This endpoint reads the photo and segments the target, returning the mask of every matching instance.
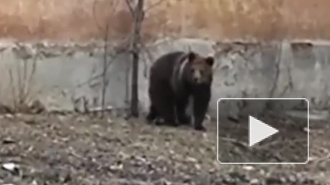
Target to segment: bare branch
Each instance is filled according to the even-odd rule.
[[[151,9],[159,5],[164,2],[166,1],[164,0],[159,0],[159,1],[149,6],[145,11],[146,12],[150,11]]]
[[[132,4],[133,4],[132,1],[133,0],[126,0],[126,3],[133,18],[134,16],[135,18],[135,11]]]
[[[94,80],[98,80],[97,79],[102,77],[103,73],[103,70],[102,73],[96,75],[90,78],[83,82],[78,84],[76,87],[77,88],[79,88],[90,83]],[[126,51],[120,51],[115,54],[117,55],[113,55],[109,56],[113,59],[111,60],[114,60],[119,56],[125,52]],[[110,62],[106,63],[109,64],[109,63]]]
[[[275,68],[276,66],[275,70],[276,69],[275,73],[275,77],[273,85],[269,93],[269,97],[273,97],[276,90],[279,78],[280,71],[280,67],[282,52],[282,46],[280,42],[279,47],[279,52],[276,58],[276,64]]]
[[[280,42],[279,47],[279,52],[276,58],[275,74],[275,78],[273,82],[273,86],[272,86],[268,96],[268,97],[272,98],[273,96],[274,98],[275,92],[277,88],[278,83],[280,74],[280,68],[282,56],[282,46]],[[272,107],[272,103],[271,101],[267,101],[265,105],[265,107],[264,111],[268,110],[266,109],[271,109]]]
[[[107,62],[107,58],[108,44],[108,36],[109,24],[107,23],[106,27],[106,31],[104,41],[105,42],[104,49],[104,56],[103,67],[102,80],[103,84],[102,87],[101,100],[101,104],[103,110],[105,107],[105,97],[106,89],[108,82],[106,78],[106,75],[108,67]],[[101,115],[102,117],[104,116],[104,112],[102,111]]]
[[[140,44],[142,48],[146,54],[148,58],[150,61],[154,61],[154,58],[151,53],[148,49],[144,42],[140,41]],[[149,76],[147,74],[147,67],[145,67],[144,76],[145,77]],[[147,62],[145,59],[144,62],[145,66],[147,66]]]

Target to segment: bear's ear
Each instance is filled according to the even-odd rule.
[[[214,62],[214,58],[212,57],[207,57],[205,60],[208,65],[213,66]]]
[[[196,57],[196,54],[192,52],[190,52],[186,55],[188,56],[188,60],[189,62],[193,61]]]

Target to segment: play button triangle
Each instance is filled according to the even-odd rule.
[[[278,131],[278,130],[270,126],[255,118],[251,116],[249,116],[249,145],[250,147],[271,136],[279,132]]]

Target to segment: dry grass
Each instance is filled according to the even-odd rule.
[[[152,39],[166,35],[175,36],[182,36],[205,37],[216,39],[256,39],[260,40],[294,38],[329,39],[330,35],[327,31],[330,27],[330,22],[326,18],[329,14],[327,8],[330,4],[328,0],[317,0],[313,1],[303,0],[280,0],[276,1],[264,0],[241,1],[237,0],[209,0],[205,1],[171,0],[160,2],[160,0],[150,0],[147,5],[148,13],[144,26],[144,33],[147,39]],[[113,0],[74,0],[70,1],[62,0],[14,0],[10,1],[0,0],[0,33],[4,39],[10,37],[22,40],[41,39],[68,40],[68,39],[77,40],[99,39],[103,37],[105,22],[110,20],[114,37],[119,37],[128,33],[131,27],[129,23],[131,19],[127,8],[123,1]]]

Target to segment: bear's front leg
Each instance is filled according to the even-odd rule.
[[[194,117],[194,126],[195,130],[204,131],[206,131],[206,129],[203,125],[203,123],[205,116],[209,103],[211,95],[211,91],[210,88],[203,88],[195,90],[194,95],[193,109]]]

